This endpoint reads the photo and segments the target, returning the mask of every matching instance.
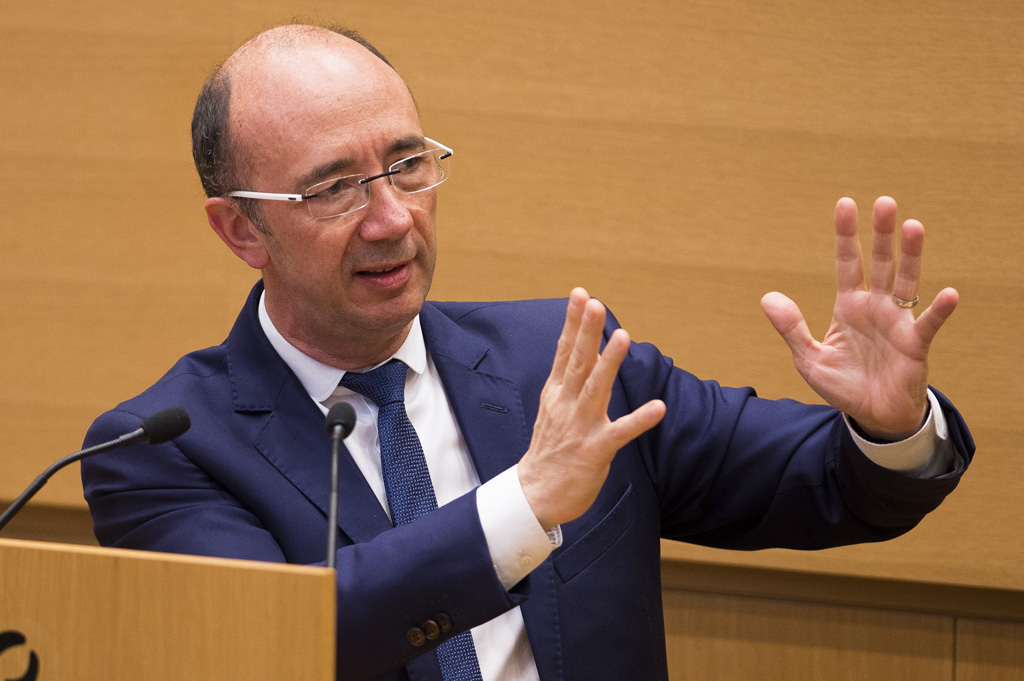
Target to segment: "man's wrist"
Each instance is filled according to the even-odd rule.
[[[908,437],[896,442],[879,442],[865,436],[851,418],[844,414],[844,419],[857,446],[866,456],[880,466],[897,471],[909,473],[930,470],[937,453],[948,438],[946,421],[937,399],[929,388],[928,393],[929,409],[923,425]]]
[[[875,424],[867,424],[848,415],[847,420],[851,427],[863,438],[876,444],[889,444],[904,441],[913,437],[924,429],[928,422],[932,406],[930,396],[927,396],[921,411],[921,416],[914,427],[901,430],[891,430]]]
[[[506,589],[510,588],[543,562],[554,549],[561,544],[561,531],[559,525],[545,532],[533,512],[523,492],[516,467],[514,466],[478,487],[476,496],[478,513],[497,576]]]

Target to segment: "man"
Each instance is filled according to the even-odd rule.
[[[832,328],[823,344],[812,339],[795,304],[777,293],[764,296],[764,311],[792,348],[799,371],[834,408],[759,400],[751,390],[727,389],[680,371],[650,345],[632,344],[601,304],[577,288],[566,302],[425,303],[434,266],[436,188],[452,150],[424,136],[409,89],[381,55],[351,35],[308,26],[282,26],[257,36],[234,53],[203,86],[193,127],[196,161],[206,189],[208,222],[228,247],[262,276],[224,345],[187,355],[154,387],[96,420],[87,444],[136,427],[139,418],[166,406],[185,405],[193,418],[190,433],[141,457],[127,451],[83,463],[83,479],[99,540],[113,546],[302,563],[322,563],[330,461],[322,416],[338,400],[352,403],[359,417],[342,464],[338,565],[338,677],[348,679],[667,679],[660,596],[659,537],[737,548],[813,548],[892,537],[911,528],[952,490],[974,450],[968,431],[947,400],[927,388],[927,345],[957,304],[956,292],[947,288],[914,320],[923,230],[914,220],[903,224],[899,264],[893,250],[896,206],[889,198],[875,203],[871,287],[863,287],[854,202],[841,199],[836,209],[838,295]],[[395,478],[424,463],[429,504],[406,519],[407,495]],[[399,366],[401,415],[358,374]],[[403,442],[400,464],[390,454],[396,436]]]

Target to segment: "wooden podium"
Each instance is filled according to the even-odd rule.
[[[0,679],[31,681],[31,668],[38,664],[38,679],[50,681],[265,680],[331,680],[335,678],[335,619],[336,595],[333,571],[322,568],[0,539],[0,675]]]

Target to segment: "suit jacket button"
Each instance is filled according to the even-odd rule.
[[[423,646],[426,640],[426,637],[422,629],[416,627],[412,627],[407,632],[406,637],[410,644],[416,647]]]
[[[438,638],[440,634],[440,629],[438,623],[433,620],[427,620],[420,626],[425,636],[429,640],[434,640]]]
[[[434,618],[439,628],[441,633],[446,633],[450,631],[452,627],[452,622],[450,617],[444,613],[438,613]]]

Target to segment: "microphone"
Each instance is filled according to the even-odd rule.
[[[0,516],[0,530],[4,527],[23,506],[40,490],[54,473],[69,464],[86,457],[140,441],[144,441],[150,444],[159,444],[173,439],[185,433],[190,427],[190,420],[186,411],[180,407],[172,407],[156,413],[144,419],[138,429],[120,436],[110,441],[87,448],[58,460],[43,472]]]
[[[328,521],[327,556],[326,567],[336,569],[337,530],[339,511],[338,475],[340,442],[351,433],[355,425],[356,417],[353,407],[345,402],[339,402],[329,409],[326,419],[327,430],[332,439],[331,480]]]

